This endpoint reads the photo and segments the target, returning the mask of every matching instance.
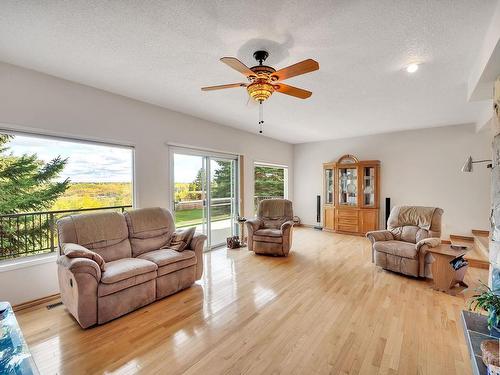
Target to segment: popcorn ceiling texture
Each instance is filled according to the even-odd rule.
[[[0,60],[220,123],[257,133],[258,107],[248,103],[245,89],[233,89],[202,94],[199,87],[241,81],[245,78],[218,61],[221,56],[237,56],[250,66],[254,64],[252,54],[256,48],[268,49],[270,53],[267,63],[279,68],[310,57],[319,61],[321,71],[290,79],[287,83],[313,91],[313,97],[304,101],[283,95],[274,95],[266,105],[265,135],[293,143],[339,138],[407,129],[474,122],[490,103],[466,101],[466,82],[497,2],[493,0],[351,1],[167,1],[130,2],[118,1],[25,1],[5,0],[0,11]],[[413,61],[424,63],[415,75],[409,76],[402,68]]]

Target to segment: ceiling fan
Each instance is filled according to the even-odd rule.
[[[259,65],[248,67],[236,58],[232,57],[224,57],[219,60],[246,76],[248,83],[237,83],[205,87],[200,88],[203,91],[209,91],[239,87],[245,87],[250,97],[259,103],[260,111],[259,124],[261,128],[259,133],[262,133],[263,119],[263,114],[262,103],[270,97],[275,91],[302,99],[308,99],[312,94],[312,92],[279,82],[289,78],[311,72],[319,69],[319,63],[312,59],[308,59],[281,69],[277,70],[272,67],[263,64],[269,55],[267,51],[259,50],[253,54],[254,58],[259,62]]]

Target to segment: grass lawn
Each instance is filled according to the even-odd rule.
[[[203,209],[191,209],[189,210],[183,210],[175,212],[175,219],[176,227],[181,227],[192,226],[197,225],[202,223],[203,213]],[[217,221],[224,220],[230,218],[230,214],[223,214],[212,217],[212,221]]]

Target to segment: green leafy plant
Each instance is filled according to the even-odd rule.
[[[469,310],[477,311],[478,310],[484,310],[488,312],[488,328],[490,329],[493,327],[498,327],[500,322],[500,290],[493,290],[487,285],[480,281],[481,286],[475,290],[479,293],[471,297],[469,301]]]

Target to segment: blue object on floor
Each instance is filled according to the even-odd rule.
[[[0,302],[0,375],[37,375],[39,372],[34,362],[17,321],[17,320],[10,304],[6,302]]]

